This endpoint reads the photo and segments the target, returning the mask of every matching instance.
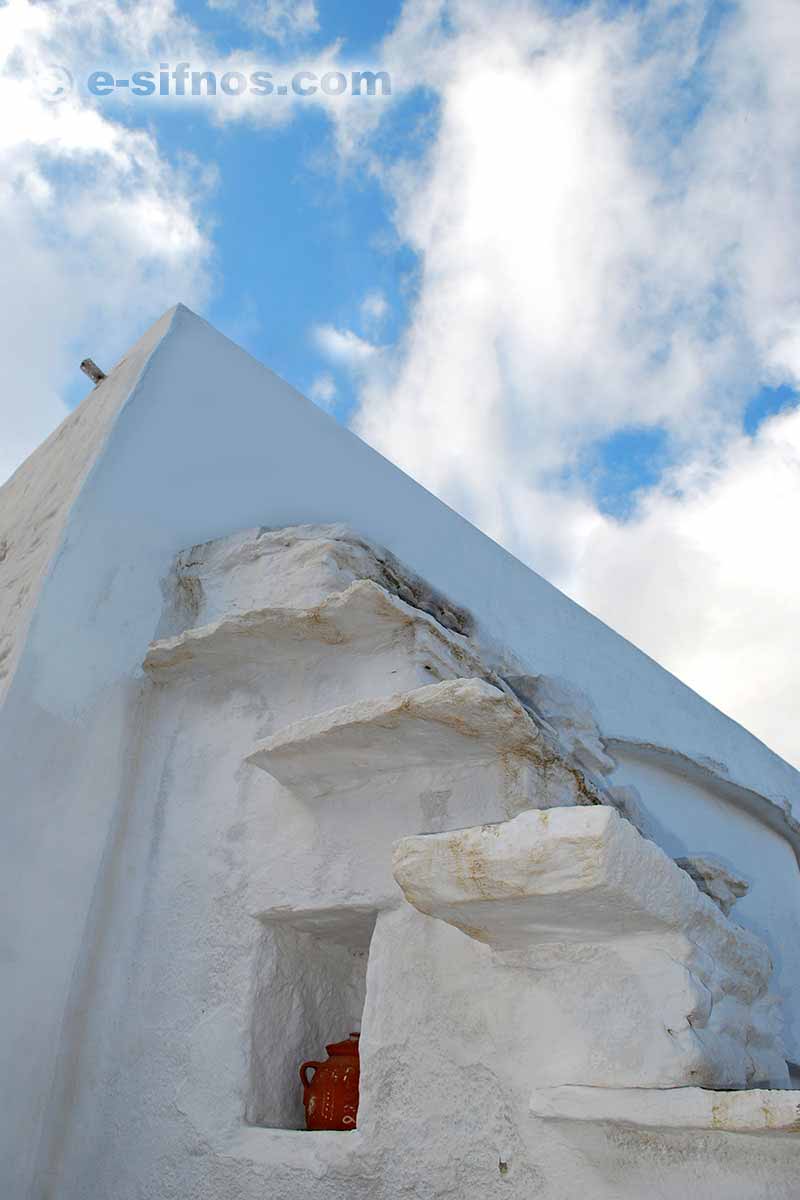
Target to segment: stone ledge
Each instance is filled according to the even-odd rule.
[[[415,609],[429,614],[443,627],[468,636],[475,626],[472,616],[398,560],[388,549],[376,545],[341,523],[249,529],[185,549],[177,557],[171,580],[173,586],[165,616],[162,637],[177,633],[187,624],[203,624],[226,615],[239,599],[247,596],[250,609],[289,606],[312,608],[332,594],[342,592],[356,580],[371,580]],[[194,612],[195,620],[184,619]]]
[[[238,662],[266,665],[295,656],[304,643],[367,648],[375,641],[385,643],[406,633],[416,644],[414,650],[429,658],[433,676],[474,675],[485,670],[466,638],[443,628],[434,618],[401,600],[370,580],[359,580],[311,608],[272,607],[231,614],[206,625],[191,628],[173,637],[152,642],[144,660],[144,668],[153,678],[186,666],[208,670]]]
[[[653,1130],[699,1130],[741,1133],[800,1134],[800,1091],[777,1090],[714,1091],[691,1087],[667,1089],[580,1087],[570,1085],[537,1090],[532,1095],[530,1109],[533,1116],[547,1120],[601,1123]]]
[[[584,998],[552,1036],[567,1040],[585,1039],[584,1051],[573,1060],[571,1085],[666,1088],[697,1086],[742,1090],[761,1080],[778,1089],[789,1083],[775,1002],[768,989],[772,965],[765,944],[727,918],[675,862],[607,805],[527,811],[506,822],[401,839],[394,848],[393,873],[407,900],[422,913],[445,922],[492,948],[500,966],[531,973],[533,996],[546,978],[562,1014],[575,993]],[[608,1004],[609,994],[619,997],[619,1004]]]
[[[384,698],[353,703],[295,723],[259,743],[246,760],[264,770],[300,795],[312,796],[356,785],[378,776],[416,768],[448,768],[461,771],[502,758],[522,760],[541,765],[554,757],[550,748],[522,706],[514,698],[480,678],[461,678],[433,684]]]
[[[320,1179],[332,1170],[344,1170],[355,1165],[367,1150],[359,1130],[345,1131],[317,1131],[277,1129],[245,1125],[231,1142],[225,1146],[224,1153],[233,1157],[242,1158],[277,1169],[302,1171]]]
[[[341,903],[327,906],[302,907],[282,905],[264,909],[257,914],[257,919],[265,925],[289,928],[300,933],[309,933],[333,942],[364,950],[368,949],[380,909],[376,906],[361,904],[346,905]]]
[[[497,948],[511,949],[546,943],[593,942],[671,930],[693,932],[698,926],[714,933],[722,947],[736,942],[743,960],[736,966],[763,969],[767,955],[755,938],[727,922],[718,909],[665,853],[643,837],[609,805],[524,812],[508,822],[406,838],[394,847],[394,874],[408,901],[424,913],[438,918]]]

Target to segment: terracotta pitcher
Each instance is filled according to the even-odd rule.
[[[329,1057],[325,1062],[306,1061],[300,1068],[300,1075],[303,1085],[303,1100],[306,1112],[306,1124],[308,1130],[350,1130],[355,1129],[359,1097],[359,1033],[352,1033],[347,1040],[325,1046]],[[315,1074],[309,1082],[308,1073],[313,1067]]]

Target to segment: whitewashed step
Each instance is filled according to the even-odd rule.
[[[507,822],[405,838],[394,847],[394,874],[408,900],[421,911],[447,922],[496,947],[507,948],[562,941],[592,942],[675,929],[691,931],[698,923],[725,931],[729,929],[716,906],[701,894],[691,878],[655,845],[642,837],[609,806],[524,813]]]
[[[300,656],[306,647],[334,647],[372,653],[391,651],[396,658],[398,650],[428,671],[433,679],[482,673],[485,668],[465,637],[444,628],[434,618],[398,598],[370,580],[359,580],[311,608],[272,607],[230,614],[204,626],[187,629],[179,635],[151,643],[144,661],[144,669],[156,680],[185,667],[202,673],[241,663],[266,666]]]
[[[404,838],[395,846],[392,870],[407,900],[422,913],[448,923],[502,955],[507,964],[533,971],[554,990],[554,1009],[564,1016],[562,1066],[572,1072],[562,1082],[593,1085],[667,1087],[699,1084],[707,1087],[744,1088],[764,1081],[781,1088],[789,1082],[773,997],[768,992],[772,965],[764,942],[729,919],[665,853],[606,805],[525,812],[506,822]]]
[[[532,1095],[530,1111],[537,1118],[549,1120],[586,1122],[652,1130],[682,1129],[742,1133],[800,1134],[800,1091],[762,1089],[719,1091],[690,1087],[666,1089],[627,1088],[609,1089],[597,1087],[562,1086],[537,1090]]]
[[[378,776],[418,769],[464,772],[503,760],[510,770],[524,762],[540,770],[551,765],[555,773],[561,769],[548,742],[516,699],[480,678],[460,679],[438,683],[379,699],[355,702],[295,723],[259,743],[247,760],[265,771],[298,794],[310,796],[361,785]]]

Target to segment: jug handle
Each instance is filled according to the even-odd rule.
[[[307,1070],[311,1068],[318,1069],[322,1064],[313,1061],[309,1061],[302,1064],[299,1070],[300,1077],[304,1088],[304,1097],[311,1085],[311,1083],[307,1077]]]

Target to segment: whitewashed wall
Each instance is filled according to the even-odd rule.
[[[137,780],[151,752],[152,732],[143,734],[141,658],[163,615],[164,587],[176,552],[199,542],[252,526],[341,521],[387,548],[472,613],[485,637],[512,650],[530,673],[565,677],[592,697],[604,735],[672,748],[691,758],[710,758],[724,764],[730,778],[767,798],[776,813],[797,794],[797,774],[768,749],[569,601],[195,316],[179,306],[106,380],[61,435],[71,452],[57,455],[41,451],[23,470],[33,483],[20,491],[18,478],[0,491],[0,536],[8,547],[0,565],[0,591],[13,577],[12,617],[4,617],[15,641],[0,711],[0,758],[5,819],[2,871],[11,916],[3,933],[8,983],[2,988],[3,1073],[13,1097],[0,1137],[5,1195],[29,1198],[95,1195],[82,1164],[104,1161],[109,1190],[115,1197],[186,1195],[197,1185],[206,1195],[231,1195],[229,1167],[205,1151],[201,1136],[173,1143],[169,1135],[147,1129],[149,1079],[156,1090],[165,1087],[160,1069],[152,1074],[134,1039],[122,1069],[141,1081],[140,1099],[114,1128],[131,1128],[130,1146],[151,1147],[148,1183],[126,1176],[126,1183],[110,1187],[124,1157],[125,1140],[109,1143],[97,1108],[97,1089],[113,1061],[122,1000],[135,1011],[144,985],[155,1007],[141,1025],[158,1061],[181,1057],[181,1070],[195,1052],[181,1040],[195,1014],[163,1009],[164,1026],[157,1024],[162,989],[170,989],[170,953],[188,910],[196,931],[213,927],[232,880],[215,874],[217,856],[226,859],[215,792],[197,803],[200,777],[212,785],[219,767],[210,752],[195,762],[176,761],[143,800]],[[472,987],[480,952],[454,941],[454,931],[426,929],[426,920],[413,913],[380,918],[376,951],[386,962],[381,988],[390,988],[393,974],[404,969],[380,929],[403,925],[402,938],[428,943],[431,964],[447,945],[449,978],[461,997],[466,1025],[450,1034],[429,1013],[430,1028],[419,1034],[422,1057],[440,1039],[456,1038],[465,1069],[459,1074],[457,1109],[478,1109],[487,1102],[480,1067],[469,1056],[469,1024],[491,1002]],[[48,488],[65,497],[56,527],[61,532],[46,564],[33,558],[28,590],[19,588],[19,550],[42,515]],[[535,1165],[526,1165],[518,1195],[535,1194],[537,1178],[559,1196],[562,1157],[550,1142]],[[448,1162],[419,1195],[466,1195],[462,1176],[468,1165]],[[373,1195],[349,1160],[337,1168],[339,1149],[326,1150],[344,1195]],[[219,993],[245,982],[252,928],[237,935],[247,944],[238,964],[220,972]],[[117,412],[87,463],[82,453],[100,408]],[[413,1144],[417,1120],[409,1096],[392,1138]],[[717,1193],[735,1192],[739,1158],[716,1168]],[[219,1040],[222,1063],[228,1032],[215,1024],[213,1004],[198,1042]],[[237,1185],[242,1195],[263,1194],[264,1172],[247,1169]],[[401,1018],[370,997],[377,1029]],[[751,1149],[749,1161],[778,1163],[784,1151]],[[586,1164],[569,1177],[602,1194]],[[376,1088],[392,1089],[390,1062],[373,1076]],[[737,841],[734,865],[744,873],[758,874],[759,863],[741,860]],[[497,1097],[492,1129],[506,1129],[503,1099]],[[439,1094],[442,1128],[457,1102]],[[631,1152],[619,1151],[632,1178],[642,1162]],[[139,957],[117,951],[123,944],[151,947]],[[486,1146],[476,1132],[475,1155],[481,1164]],[[196,964],[199,981],[209,968],[201,955]],[[123,1159],[112,1162],[112,1144],[122,1148]],[[36,473],[49,473],[44,496]],[[178,879],[195,880],[173,896]],[[169,1145],[181,1145],[180,1167]]]

